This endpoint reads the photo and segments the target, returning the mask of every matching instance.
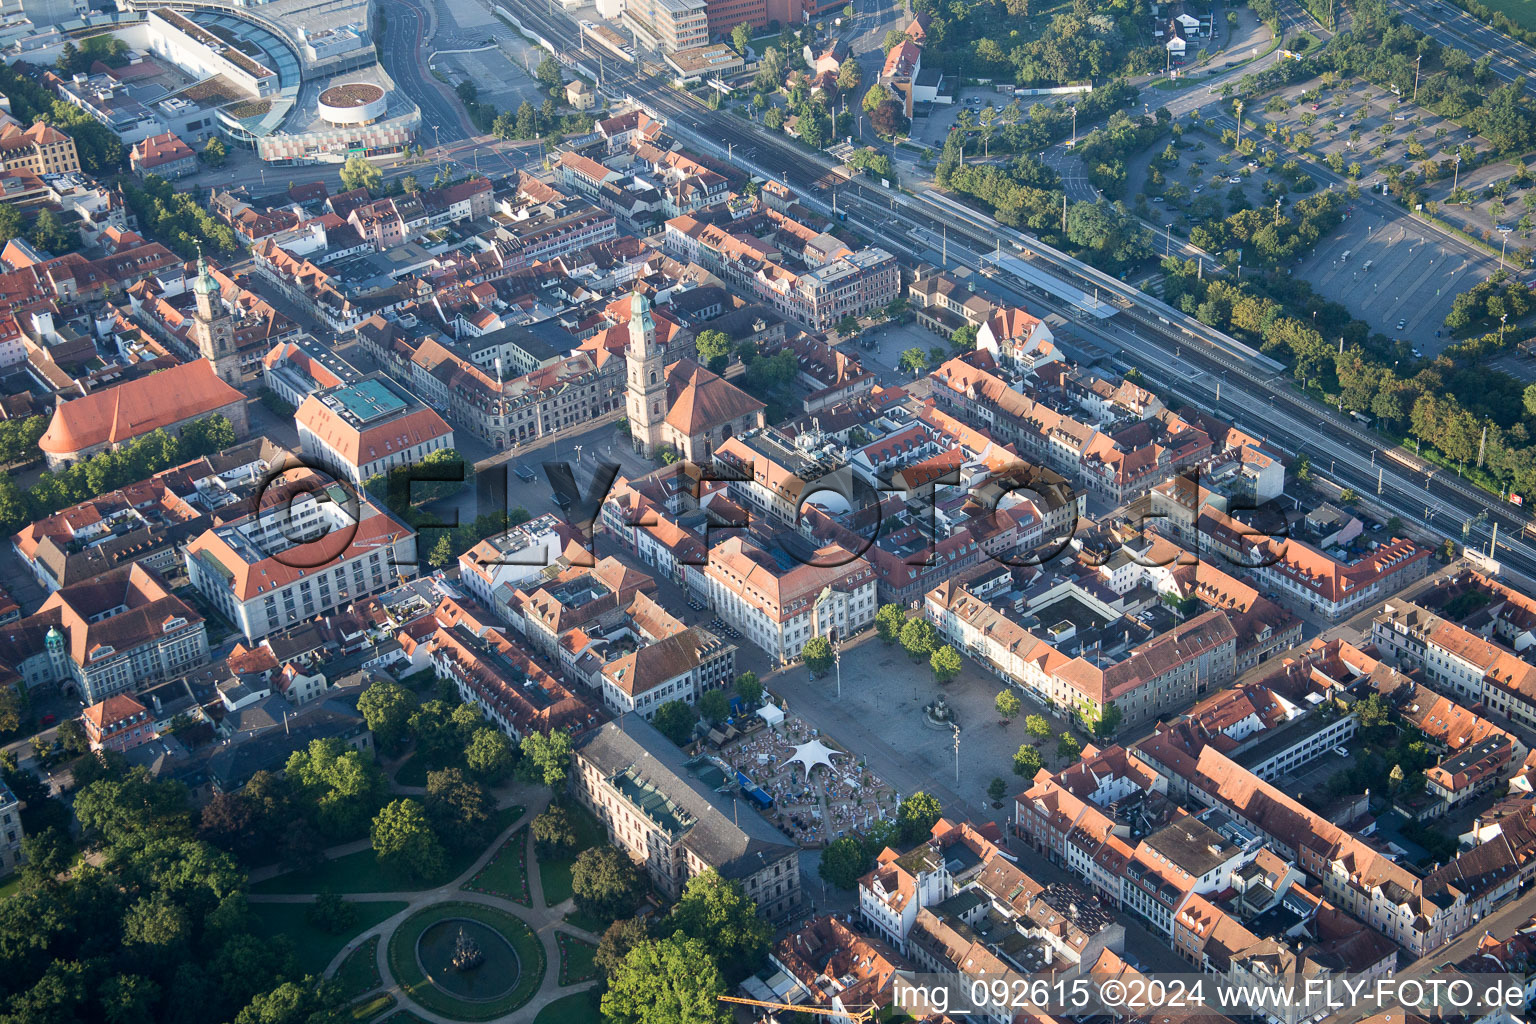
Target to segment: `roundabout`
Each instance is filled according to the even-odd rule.
[[[388,963],[391,974],[407,996],[423,1008],[454,1020],[483,1021],[506,1016],[526,1004],[543,984],[546,965],[545,949],[533,931],[517,916],[482,903],[451,901],[431,904],[405,919],[388,940]]]

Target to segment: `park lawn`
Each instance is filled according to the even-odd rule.
[[[356,999],[377,988],[383,983],[377,968],[377,952],[380,939],[376,936],[369,939],[347,956],[337,970],[333,978],[339,985],[343,998],[350,1000]]]
[[[526,869],[529,829],[525,825],[505,841],[490,861],[475,875],[460,887],[466,890],[497,896],[530,908],[532,904]]]
[[[535,1018],[533,1024],[589,1024],[600,1017],[600,1000],[594,988],[560,998],[546,1005]]]
[[[562,917],[565,922],[575,927],[597,935],[603,934],[611,922],[590,916],[579,910],[573,910]]]
[[[560,953],[559,984],[565,986],[582,983],[595,977],[597,972],[595,961],[596,946],[574,936],[561,932],[556,932],[557,944]]]
[[[539,858],[540,877],[545,905],[556,906],[572,896],[571,870],[576,857],[581,851],[604,844],[608,838],[602,824],[585,808],[574,801],[563,804],[571,821],[576,837],[572,853],[568,858],[550,859]]]
[[[317,974],[325,968],[351,937],[379,923],[405,908],[407,904],[401,901],[356,902],[358,917],[354,928],[346,934],[331,934],[313,927],[306,919],[307,903],[250,903],[254,933],[267,937],[286,936],[292,944],[298,960]]]
[[[1490,9],[1504,14],[1517,24],[1528,29],[1536,29],[1536,0],[1481,0]]]
[[[392,1014],[379,1023],[381,1024],[429,1024],[424,1019],[407,1010],[402,1009]]]
[[[397,785],[404,787],[425,787],[427,783],[427,774],[430,769],[423,758],[417,753],[413,753],[401,763],[395,774],[395,781]]]
[[[23,881],[21,874],[18,872],[0,884],[0,902],[14,894],[21,888]]]
[[[351,1019],[355,1021],[366,1021],[374,1019],[395,1006],[397,1001],[394,995],[387,993],[381,993],[373,998],[357,1003],[350,1008]]]
[[[414,881],[402,879],[381,867],[371,848],[327,860],[307,868],[282,874],[252,885],[251,892],[259,894],[353,893],[418,891],[440,887],[463,873],[483,851],[483,846],[447,849],[442,871],[435,877]],[[494,832],[498,835],[522,815],[523,808],[514,806],[493,812]]]

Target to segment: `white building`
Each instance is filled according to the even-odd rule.
[[[299,621],[312,619],[386,589],[416,572],[416,535],[410,528],[369,501],[361,501],[307,468],[282,473],[267,490],[260,510],[207,531],[187,545],[185,558],[191,584],[252,641]]]
[[[771,555],[739,537],[732,537],[714,548],[704,569],[712,608],[777,661],[797,659],[807,640],[816,635],[848,637],[872,623],[876,609],[876,575],[869,561],[840,549],[820,551],[819,564],[795,564],[785,570]]]

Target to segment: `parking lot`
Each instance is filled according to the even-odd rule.
[[[538,106],[545,98],[540,92],[538,84],[499,47],[471,52],[439,53],[434,57],[434,66],[448,77],[450,84],[455,85],[464,80],[473,81],[478,88],[480,101],[491,104],[499,110],[515,111],[522,102],[529,101]]]
[[[1442,327],[1457,294],[1489,276],[1497,267],[1497,257],[1476,254],[1445,244],[1442,238],[1406,214],[1389,219],[1367,212],[1352,216],[1326,237],[1296,269],[1321,295],[1342,303],[1381,333],[1406,339],[1431,357],[1453,341]]]

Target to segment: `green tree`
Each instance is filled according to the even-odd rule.
[[[291,753],[285,766],[285,774],[294,785],[300,799],[315,809],[317,822],[322,832],[333,838],[352,837],[361,833],[379,805],[385,788],[383,774],[369,754],[347,747],[339,738],[313,739],[308,747]]]
[[[209,139],[205,145],[202,154],[203,161],[209,166],[215,168],[221,168],[227,162],[228,152],[223,140],[215,136]]]
[[[951,344],[957,349],[964,351],[974,350],[977,342],[977,329],[972,325],[966,324],[956,330],[950,339]]]
[[[995,707],[1000,717],[1006,722],[1010,721],[1018,715],[1022,709],[1022,702],[1015,692],[1010,688],[999,692],[995,699]]]
[[[428,558],[429,563],[436,568],[441,568],[448,565],[456,560],[458,553],[455,549],[451,534],[444,532],[433,546]]]
[[[436,834],[453,847],[478,846],[490,840],[495,802],[483,787],[470,779],[457,766],[428,772],[425,806],[427,817]]]
[[[920,616],[909,619],[901,629],[900,642],[909,655],[915,659],[931,655],[938,641],[938,634],[931,622]]]
[[[1389,779],[1390,789],[1395,793],[1401,788],[1406,777],[1401,764],[1394,764],[1389,774]]]
[[[909,371],[916,377],[927,369],[929,364],[927,353],[921,348],[913,345],[902,352],[898,361],[898,369]]]
[[[144,768],[134,768],[121,778],[105,778],[94,781],[77,792],[74,803],[75,816],[85,833],[110,846],[157,836],[178,836],[190,834],[189,793],[179,781],[154,779]]]
[[[558,803],[551,803],[545,810],[535,817],[531,824],[532,835],[541,858],[562,858],[575,848],[578,839],[574,826],[566,809]]]
[[[515,764],[517,755],[511,743],[501,731],[493,726],[485,725],[475,730],[465,749],[465,762],[471,771],[486,782],[496,782],[505,777]]]
[[[1391,708],[1381,694],[1372,692],[1355,705],[1356,714],[1362,728],[1369,729],[1380,729],[1391,722]]]
[[[281,983],[270,991],[258,994],[235,1018],[235,1024],[331,1024],[341,1019],[342,1015],[334,985],[307,975],[301,982],[290,981]]]
[[[850,56],[840,64],[837,79],[837,85],[839,92],[851,94],[857,91],[862,83],[862,73],[860,65]]]
[[[358,697],[357,708],[381,747],[388,750],[399,750],[406,737],[407,726],[418,705],[415,694],[392,680],[377,679]]]
[[[535,75],[538,82],[550,91],[560,88],[562,84],[562,77],[560,65],[551,54],[546,53],[536,68]]]
[[[1058,738],[1057,747],[1057,756],[1068,761],[1076,760],[1081,754],[1081,743],[1069,732],[1063,731]]]
[[[881,640],[886,643],[893,643],[898,641],[907,620],[906,611],[900,604],[888,603],[878,609],[875,618],[876,629]]]
[[[1042,759],[1037,749],[1026,742],[1020,746],[1013,757],[1013,767],[1014,773],[1027,779],[1032,779],[1043,767]]]
[[[310,925],[330,934],[344,934],[354,927],[358,917],[358,912],[356,904],[335,893],[325,892],[317,895],[315,901],[306,909],[305,918]]]
[[[651,723],[664,735],[680,748],[691,741],[698,716],[693,706],[681,700],[674,700],[663,704],[657,708]]]
[[[884,53],[888,55],[890,51],[907,39],[905,33],[901,28],[893,28],[887,31],[882,42],[882,49]]]
[[[734,691],[748,706],[755,707],[760,706],[763,692],[762,686],[755,672],[749,670],[741,673],[734,682]]]
[[[724,332],[714,329],[707,329],[700,332],[695,339],[695,347],[701,361],[707,364],[718,358],[728,358],[733,347],[731,339]]]
[[[0,690],[0,733],[11,733],[18,729],[20,724],[21,702],[16,689],[12,686],[2,686]],[[62,734],[62,723],[60,729]]]
[[[917,791],[902,801],[898,808],[896,819],[899,840],[904,845],[911,845],[927,837],[942,815],[942,807],[937,798],[923,791]]]
[[[644,887],[636,867],[629,857],[605,843],[582,851],[572,865],[572,889],[577,905],[583,912],[595,917],[610,920],[627,914],[639,899]]]
[[[857,888],[858,881],[868,869],[871,863],[861,840],[851,837],[842,837],[832,842],[823,850],[818,867],[818,874],[823,880],[840,889],[851,890]]]
[[[735,26],[731,31],[732,46],[740,56],[746,57],[749,51],[752,36],[750,24],[743,23]]]
[[[51,210],[45,207],[39,211],[34,221],[30,238],[33,244],[39,249],[54,255],[62,255],[79,247],[78,235],[71,229],[67,230],[57,215]]]
[[[1007,785],[1001,777],[995,777],[988,785],[988,795],[994,804],[1001,802],[1007,794]]]
[[[768,952],[773,928],[757,913],[757,905],[746,896],[738,882],[724,879],[712,868],[691,878],[668,919],[668,927],[698,941],[711,953],[722,972],[729,979],[744,978]]]
[[[610,1024],[726,1024],[731,1018],[717,997],[725,992],[724,982],[706,947],[696,940],[675,936],[666,939],[640,941],[630,949],[621,966],[609,979],[609,986],[601,1001],[602,1016]]]
[[[802,659],[813,676],[823,675],[832,665],[835,656],[828,638],[821,636],[813,636],[807,640],[802,650]]]
[[[24,224],[21,215],[11,203],[0,203],[0,243],[8,241],[22,233]]]
[[[730,716],[730,699],[722,689],[711,689],[702,694],[698,701],[698,711],[704,720],[713,724],[719,724]]]
[[[1025,732],[1038,740],[1043,740],[1051,734],[1051,723],[1042,715],[1034,714],[1025,719]]]
[[[382,186],[383,172],[360,155],[348,156],[340,172],[340,178],[343,189],[349,191],[366,188],[370,193]]]
[[[442,847],[432,827],[423,805],[417,800],[406,798],[395,800],[384,806],[373,820],[370,832],[373,849],[381,865],[406,877],[419,880],[430,878],[442,869],[444,855]]]
[[[604,980],[610,980],[618,974],[630,950],[650,937],[646,921],[631,917],[616,920],[604,930],[593,958]]]
[[[522,760],[529,765],[535,779],[553,788],[562,787],[571,765],[572,747],[570,733],[563,731],[557,731],[546,734],[534,732],[524,737],[521,743]]]
[[[934,649],[930,656],[930,667],[935,679],[940,685],[944,685],[960,673],[963,666],[960,656],[953,647],[946,644]]]

